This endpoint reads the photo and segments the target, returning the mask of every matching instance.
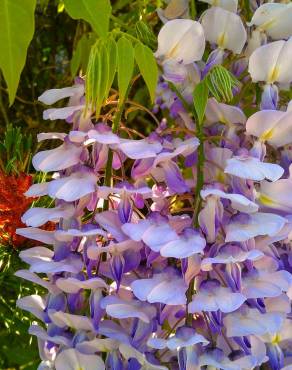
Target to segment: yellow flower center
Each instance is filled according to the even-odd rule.
[[[269,28],[273,27],[277,20],[274,18],[272,19],[271,19],[264,23],[259,27],[258,27],[260,31],[264,31],[269,29]]]
[[[279,68],[276,66],[274,66],[271,71],[268,77],[268,81],[266,82],[271,83],[272,83],[276,81],[278,79],[279,75]]]
[[[268,206],[273,206],[275,203],[272,198],[269,197],[264,194],[260,194],[259,199],[259,200],[263,205]]]
[[[271,343],[274,345],[276,345],[280,343],[281,339],[279,334],[277,333],[272,339]]]
[[[224,32],[225,33],[221,33],[218,38],[217,41],[217,43],[219,47],[220,48],[224,49],[227,41],[226,33]]]
[[[226,176],[223,171],[219,170],[218,170],[216,174],[216,180],[219,182],[224,183],[225,181]]]
[[[177,51],[179,47],[179,43],[180,42],[176,43],[172,49],[168,52],[166,56],[168,59],[175,58],[177,54]]]
[[[272,139],[274,132],[274,128],[264,131],[262,135],[261,135],[259,139],[261,140],[259,141],[265,142],[263,141],[267,141],[271,139]]]

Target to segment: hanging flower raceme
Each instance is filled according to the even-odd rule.
[[[256,49],[249,59],[249,79],[246,63],[237,75],[240,80],[235,89],[232,77],[220,63],[232,71],[235,63],[246,57],[242,52],[248,37],[243,20],[236,13],[237,1],[208,2],[213,6],[202,15],[201,23],[190,19],[172,19],[172,15],[184,18],[188,10],[184,1],[171,1],[163,13],[165,23],[158,36],[158,47],[155,56],[162,69],[158,84],[153,116],[157,125],[147,137],[130,128],[121,103],[115,112],[123,123],[118,127],[106,105],[102,108],[103,116],[96,114],[86,103],[84,80],[78,79],[73,87],[45,92],[39,99],[49,105],[62,98],[71,97],[66,108],[50,108],[43,116],[48,119],[66,119],[71,125],[70,133],[42,133],[37,140],[58,140],[59,146],[37,153],[32,160],[36,170],[52,173],[50,181],[33,185],[25,192],[28,197],[50,196],[55,204],[51,208],[35,207],[24,212],[22,220],[28,227],[19,229],[17,234],[45,244],[21,252],[20,257],[29,265],[28,270],[19,270],[16,275],[40,285],[47,290],[47,295],[23,297],[18,300],[18,306],[34,314],[39,321],[30,327],[30,333],[37,337],[42,361],[38,369],[116,369],[164,369],[197,370],[211,367],[229,370],[249,370],[268,365],[273,369],[291,369],[291,286],[292,184],[290,171],[292,134],[291,108],[276,110],[277,104],[287,105],[287,97],[282,91],[282,85],[290,83],[290,40],[274,41]],[[274,39],[283,38],[288,35],[280,28],[277,9],[291,9],[286,4],[266,4],[269,13],[263,14],[260,6],[251,22]],[[252,94],[245,96],[249,86],[258,81],[266,84],[261,106]],[[55,224],[55,230],[44,230],[40,227],[49,221]]]

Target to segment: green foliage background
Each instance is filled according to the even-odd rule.
[[[0,298],[0,369],[19,369],[35,370],[39,363],[39,359],[37,343],[36,339],[30,336],[27,331],[32,322],[32,318],[24,312],[15,308],[15,303],[16,299],[22,296],[39,293],[40,289],[32,284],[22,281],[13,275],[13,271],[18,270],[25,267],[18,258],[18,252],[14,250],[8,250],[2,247],[0,251],[1,266],[0,273],[0,289],[1,293]]]

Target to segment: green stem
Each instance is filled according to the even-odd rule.
[[[171,90],[177,95],[184,107],[187,112],[192,111],[192,107],[190,105],[185,99],[182,95],[181,93],[175,85],[174,83],[168,81],[168,84]],[[195,114],[194,112],[194,116],[195,118]]]
[[[212,346],[214,346],[214,343],[212,333],[210,326],[210,324],[207,316],[205,311],[203,311],[203,317],[207,327],[208,332],[210,339],[210,343],[211,341]]]
[[[105,173],[105,176],[104,185],[108,187],[112,186],[112,173],[113,155],[113,151],[109,148],[108,157]],[[114,118],[112,128],[112,132],[115,133],[118,131],[119,125],[121,119],[125,104],[125,98],[124,101],[118,105],[118,109]],[[107,198],[104,202],[103,210],[104,210],[108,209],[109,203],[109,202]]]
[[[201,201],[200,193],[203,187],[204,183],[204,145],[203,122],[203,118],[200,119],[197,115],[195,109],[189,105],[175,85],[169,81],[169,85],[172,91],[174,91],[178,97],[181,101],[186,111],[191,112],[196,122],[196,134],[198,139],[200,143],[198,149],[197,172],[197,182],[195,192],[194,218],[194,225],[197,229],[199,226],[198,218],[201,208]],[[192,326],[192,321],[193,315],[188,312],[188,305],[192,300],[194,292],[194,277],[190,282],[186,294],[187,301],[186,310],[186,326]]]
[[[186,326],[190,326],[191,328],[192,324],[193,314],[188,312],[188,305],[192,300],[193,295],[194,291],[194,278],[192,278],[189,284],[188,291],[187,289],[186,295],[187,299],[186,312]]]
[[[190,0],[190,11],[191,19],[194,20],[196,16],[197,13],[196,8],[195,0]]]
[[[110,18],[113,22],[115,22],[127,30],[131,29],[130,28],[129,25],[124,22],[120,19],[112,14],[111,13]]]
[[[113,120],[112,128],[112,132],[115,133],[118,131],[121,119],[129,93],[135,81],[135,79],[134,79],[127,89],[123,100],[119,100],[117,108],[117,111]],[[111,149],[109,149],[108,156],[105,173],[104,185],[110,187],[112,184],[112,169],[113,157],[113,153]],[[108,210],[109,208],[109,200],[105,198],[103,206],[103,211]],[[101,257],[102,261],[106,261],[106,253],[103,253]]]
[[[134,42],[136,43],[139,42],[139,39],[138,39],[134,36],[128,33],[118,30],[113,30],[112,33],[119,35],[125,36],[126,37],[130,39]]]
[[[125,106],[125,104],[127,100],[129,92],[132,86],[132,84],[131,83],[128,87],[123,100],[119,100],[117,111],[113,120],[112,128],[112,132],[115,133],[118,131],[121,119]],[[112,184],[112,169],[113,157],[113,153],[111,149],[109,149],[108,158],[105,172],[105,176],[104,185],[110,187]],[[109,202],[108,199],[106,199],[103,206],[103,210],[107,210],[109,206]]]
[[[202,127],[202,123],[201,122],[200,124],[198,120],[196,120],[196,124],[197,138],[199,139],[200,143],[198,149],[197,171],[197,182],[195,192],[196,201],[195,206],[195,227],[198,228],[199,226],[198,218],[201,206],[201,198],[200,193],[203,187],[204,183],[204,163],[205,159],[204,154],[204,136]]]
[[[249,0],[244,0],[244,5],[246,10],[247,18],[248,19],[252,18],[251,17],[251,11],[250,4]]]
[[[200,142],[198,149],[197,172],[197,182],[195,192],[195,196],[194,219],[194,224],[197,229],[199,226],[199,213],[201,209],[201,204],[202,200],[200,194],[204,184],[204,160],[205,162],[204,153],[204,144],[203,125],[199,120],[197,116],[196,123],[196,131],[197,137]],[[192,319],[193,315],[188,312],[188,305],[192,300],[194,292],[194,277],[190,282],[186,295],[187,299],[187,307],[186,326],[192,326]],[[195,111],[193,111],[193,115],[196,115]]]

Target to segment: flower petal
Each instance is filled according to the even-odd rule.
[[[253,213],[257,211],[259,207],[257,207],[259,206],[244,196],[240,194],[226,193],[221,190],[217,189],[213,188],[215,189],[206,189],[201,191],[201,197],[204,199],[211,195],[217,196],[217,197],[225,199],[229,199],[231,202],[231,206],[236,210],[247,213]]]
[[[100,278],[93,278],[86,280],[82,280],[82,281],[72,277],[67,277],[69,278],[60,278],[56,280],[56,284],[58,288],[67,293],[76,293],[81,289],[88,289],[92,290],[99,289],[107,289],[108,287],[106,283]]]
[[[237,9],[238,1],[236,0],[199,0],[201,1],[209,4],[213,6],[217,6],[222,8],[228,11],[236,13]]]
[[[253,15],[253,16],[249,25],[253,25],[257,26],[269,36],[274,40],[285,39],[292,35],[292,25],[291,20],[292,12],[292,8],[291,4],[279,3],[266,3],[258,7]]]
[[[209,98],[206,109],[206,119],[209,124],[220,122],[224,123],[228,125],[239,124],[244,124],[246,121],[246,116],[240,108],[226,104],[217,102],[215,98]]]
[[[56,370],[94,370],[92,369],[104,370],[105,366],[102,360],[99,356],[95,355],[83,354],[72,348],[68,348],[70,349],[65,349],[58,354],[56,358],[55,363]]]
[[[128,157],[132,159],[140,159],[147,158],[156,157],[157,153],[159,153],[162,149],[162,145],[158,142],[148,142],[148,141],[144,139],[140,140],[127,140],[125,139],[121,141],[121,144],[117,145],[119,149]]]
[[[93,325],[88,317],[84,316],[71,314],[60,311],[50,310],[49,309],[48,314],[53,323],[59,327],[63,328],[67,326],[78,330],[92,331],[94,330]]]
[[[160,250],[160,254],[164,257],[185,258],[189,257],[195,254],[202,252],[206,245],[205,239],[201,237],[199,233],[194,232],[180,236],[178,239],[172,240],[168,243],[164,244]]]
[[[158,49],[154,55],[158,58],[163,58],[163,60],[171,60],[178,63],[189,64],[202,58],[205,47],[205,40],[203,28],[200,23],[192,20],[184,19],[175,19],[166,23],[159,32],[158,39]]]
[[[143,301],[147,300],[149,303],[153,303],[157,302],[166,304],[171,305],[176,305],[185,304],[186,300],[185,294],[187,287],[182,279],[176,276],[172,276],[168,274],[163,273],[161,274],[154,275],[154,277],[149,279],[142,279],[134,281],[131,285],[133,292],[137,297],[139,299]]]
[[[81,198],[88,194],[93,193],[96,189],[96,185],[97,179],[96,175],[92,173],[82,172],[73,172],[70,176],[57,179],[50,182],[48,186],[48,193],[52,198],[56,198],[64,200],[68,202],[72,202]]]
[[[45,120],[49,119],[51,120],[55,120],[59,119],[64,120],[71,116],[74,113],[84,108],[84,105],[75,105],[77,106],[72,106],[61,108],[54,108],[48,109],[43,112],[43,119]]]
[[[266,178],[271,181],[275,181],[279,179],[284,173],[284,169],[280,166],[276,164],[271,163],[261,162],[258,158],[250,157],[243,158],[239,157],[234,157],[227,160],[227,165],[225,168],[224,172],[241,178],[256,181],[260,181]]]
[[[45,316],[44,311],[46,307],[44,299],[41,296],[37,295],[33,295],[29,296],[23,297],[17,300],[16,305],[18,307],[29,312],[35,316],[39,319],[43,321]]]
[[[71,97],[77,94],[78,95],[82,95],[84,92],[84,85],[80,84],[75,85],[75,86],[58,89],[51,89],[46,91],[41,95],[39,96],[38,100],[43,103],[47,105],[51,105],[58,101],[67,97]]]
[[[48,182],[44,182],[40,183],[34,184],[24,193],[25,196],[30,197],[39,197],[45,195],[47,195],[48,189]]]
[[[287,221],[286,219],[278,215],[270,213],[266,213],[258,212],[258,213],[247,215],[243,218],[236,219],[230,222],[226,227],[226,235],[225,242],[235,241],[242,242],[260,235],[267,235],[272,236],[277,234],[284,226]]]
[[[247,39],[247,34],[243,24],[240,17],[236,14],[218,7],[213,7],[206,10],[202,18],[202,25],[204,29],[206,40],[212,44],[216,44],[222,49],[226,49],[231,50],[234,54],[240,54],[244,46]]]
[[[252,78],[253,82],[264,81],[271,83],[275,82],[284,83],[290,83],[292,80],[292,73],[289,62],[292,56],[292,37],[287,41],[282,40],[269,43],[258,48],[253,52],[249,59],[249,72]]]
[[[67,168],[79,163],[80,161],[80,156],[83,149],[82,147],[78,147],[74,145],[69,145],[65,143],[60,146],[54,149],[43,151],[38,152],[33,158],[32,162],[34,167],[38,171],[46,172],[55,171],[59,171]]]
[[[127,301],[115,296],[108,296],[103,298],[101,302],[101,307],[106,309],[107,314],[115,318],[121,319],[130,318],[137,318],[144,322],[149,324],[151,319],[155,316],[156,312],[154,307],[138,301]]]
[[[58,222],[62,218],[68,219],[72,217],[75,213],[75,209],[73,205],[67,205],[65,206],[60,206],[53,208],[47,208],[37,207],[31,208],[24,213],[21,219],[23,223],[24,223],[28,226],[37,227],[42,225],[49,221]]]
[[[283,323],[284,319],[283,315],[276,313],[268,313],[262,314],[254,308],[253,310],[249,310],[247,314],[242,314],[239,312],[235,312],[231,313],[224,318],[223,321],[227,331],[227,337],[243,336],[254,335],[261,335],[269,333],[272,334],[278,331]]]

